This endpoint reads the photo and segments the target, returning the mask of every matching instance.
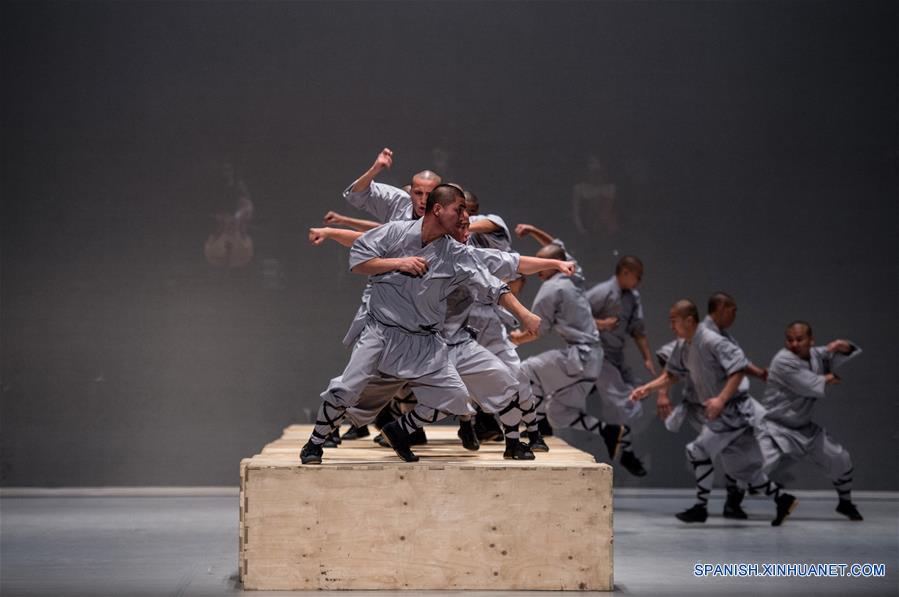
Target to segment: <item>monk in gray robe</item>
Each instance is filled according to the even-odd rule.
[[[465,284],[454,290],[447,298],[447,309],[442,334],[449,348],[449,358],[464,382],[474,403],[486,412],[496,414],[505,427],[508,458],[522,459],[534,456],[526,454],[534,444],[545,444],[537,431],[534,405],[529,385],[524,385],[524,392],[519,393],[519,370],[511,368],[475,341],[479,330],[471,327],[470,313],[479,302]],[[515,276],[535,273],[544,269],[571,273],[575,267],[572,262],[536,258],[492,249],[476,249],[475,254],[485,270],[504,281]],[[408,387],[407,383],[394,380],[386,381],[381,379],[369,383],[356,404],[347,410],[348,418],[358,427],[372,422],[397,391],[402,394]],[[362,232],[329,228],[319,228],[310,230],[310,240],[317,245],[328,237],[349,247],[361,236]],[[466,448],[476,450],[480,446],[469,422],[459,430],[469,432],[469,436],[461,436]],[[527,425],[530,442],[524,449],[519,448],[519,425],[522,421]],[[467,241],[467,222],[455,238],[461,242]]]
[[[637,287],[642,280],[644,269],[642,262],[635,256],[624,256],[617,262],[613,276],[589,289],[587,295],[604,352],[604,362],[594,389],[600,396],[600,412],[603,420],[623,425],[624,433],[622,441],[620,462],[625,469],[636,476],[646,476],[646,470],[632,448],[632,427],[639,423],[642,413],[640,403],[628,400],[637,380],[625,361],[624,350],[628,338],[633,339],[643,358],[646,369],[655,377],[656,371],[645,330],[641,300]]]
[[[811,326],[802,320],[788,324],[786,331],[786,346],[775,355],[769,367],[768,383],[763,400],[766,409],[765,424],[760,439],[766,471],[771,471],[784,458],[800,459],[807,458],[824,470],[838,494],[839,500],[836,511],[851,520],[860,521],[862,517],[851,500],[853,465],[848,451],[833,439],[828,432],[812,421],[812,411],[819,400],[825,398],[828,387],[840,383],[840,378],[834,371],[863,352],[858,346],[847,340],[835,340],[824,346],[815,346]]]
[[[731,474],[757,491],[762,491],[776,502],[776,515],[771,525],[779,526],[799,502],[792,495],[782,492],[780,486],[770,481],[761,466],[759,446],[750,420],[754,412],[748,400],[750,395],[739,390],[748,361],[738,346],[720,335],[700,325],[698,311],[690,300],[680,300],[670,309],[669,317],[672,327],[679,339],[662,375],[651,382],[635,389],[631,395],[631,400],[639,400],[662,388],[667,388],[679,379],[689,377],[697,396],[703,403],[707,420],[696,439],[687,445],[686,452],[688,461],[692,466],[697,487],[697,502],[693,507],[677,514],[677,518],[685,522],[704,522],[707,518],[707,503],[712,484],[712,460],[732,444],[737,444],[733,460],[729,463]]]
[[[384,427],[383,433],[399,456],[406,461],[417,461],[408,444],[408,434],[449,414],[471,414],[467,389],[449,360],[446,343],[439,335],[446,317],[446,298],[460,285],[466,284],[479,299],[502,304],[520,319],[528,330],[536,330],[540,319],[522,306],[499,280],[483,272],[472,248],[457,242],[449,236],[467,219],[462,192],[450,185],[438,185],[429,195],[424,216],[420,220],[391,222],[364,234],[353,245],[350,256],[350,271],[371,276],[372,289],[368,307],[368,321],[354,348],[348,364],[342,375],[333,379],[322,396],[323,401],[312,436],[300,453],[304,465],[321,463],[323,441],[338,427],[348,407],[354,406],[368,383],[379,377],[406,380],[414,390],[419,403],[413,411]]]
[[[576,283],[577,274],[567,275],[557,272],[545,271],[538,274],[543,282],[534,300],[532,311],[540,316],[541,324],[536,331],[515,331],[510,334],[511,341],[519,345],[532,341],[551,330],[559,334],[566,343],[566,348],[550,350],[529,358],[522,363],[522,369],[527,374],[535,400],[545,405],[545,412],[553,427],[565,427],[598,434],[602,437],[612,459],[616,457],[622,432],[621,426],[605,423],[586,413],[586,398],[598,375],[602,364],[602,350],[583,287]],[[569,257],[559,243],[548,243],[538,251],[537,256],[552,259],[565,259]]]

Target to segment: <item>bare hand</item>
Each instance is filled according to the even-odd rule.
[[[392,165],[393,157],[393,152],[388,148],[384,148],[379,154],[376,159],[373,168],[379,171],[384,168],[390,169]]]
[[[576,265],[574,261],[558,261],[557,268],[558,271],[567,276],[571,276],[575,273],[575,269]]]
[[[705,403],[705,410],[707,418],[711,421],[717,420],[725,405],[725,401],[719,396],[712,398]]]
[[[530,233],[535,228],[529,224],[518,224],[515,228],[515,234],[520,237],[523,237]]]
[[[631,392],[629,396],[629,400],[633,402],[637,402],[643,399],[649,395],[650,391],[648,385],[643,385],[636,388]]]
[[[609,331],[613,330],[617,327],[618,321],[618,317],[611,317],[603,319],[596,319],[596,325],[598,330],[603,331]]]
[[[761,374],[757,377],[760,379],[764,382],[767,382],[769,376],[769,372],[767,368],[761,368],[760,373]]]
[[[655,364],[651,358],[644,360],[644,366],[652,375],[656,375],[656,371]]]
[[[852,349],[850,343],[845,340],[839,339],[831,342],[826,346],[827,351],[833,353],[837,353],[848,354]]]
[[[524,330],[526,332],[530,334],[537,334],[541,323],[541,318],[530,311],[528,311],[521,317],[521,326]]]
[[[341,224],[344,218],[341,214],[333,211],[328,211],[325,215],[323,219],[324,223],[331,224]]]
[[[828,385],[836,385],[841,383],[841,379],[836,374],[830,373],[825,375],[825,383]]]
[[[327,229],[325,228],[310,228],[308,237],[311,244],[315,246],[319,246],[328,238]]]
[[[397,259],[399,262],[396,269],[401,272],[409,274],[413,276],[420,276],[425,274],[428,268],[427,261],[420,257],[416,256],[412,256]]]
[[[672,411],[671,403],[667,393],[659,392],[656,404],[656,412],[659,418],[663,420],[667,419]]]
[[[519,330],[513,330],[509,332],[509,340],[517,346],[526,342],[534,335],[531,333]]]

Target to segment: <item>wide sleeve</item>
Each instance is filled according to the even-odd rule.
[[[594,318],[601,318],[609,296],[610,286],[604,283],[598,283],[587,291],[586,296],[590,305],[592,314]]]
[[[670,361],[671,357],[677,343],[677,340],[672,340],[656,350],[655,354],[661,367],[665,367],[668,361]]]
[[[475,254],[487,270],[494,276],[504,281],[515,279],[518,275],[520,257],[519,253],[501,251],[497,249],[481,248],[474,248]]]
[[[741,348],[734,343],[721,336],[717,336],[711,344],[711,348],[716,359],[728,376],[742,371],[749,366],[749,362]]]
[[[476,221],[475,218],[488,220],[500,228],[500,230],[492,234],[510,243],[512,237],[508,227],[504,221],[500,216],[493,214],[488,214],[481,216],[472,216],[470,221]]]
[[[686,379],[689,375],[685,362],[686,360],[686,343],[680,340],[677,340],[665,346],[673,344],[669,357],[665,366],[665,370],[670,373],[681,379]]]
[[[351,270],[358,265],[366,262],[374,258],[385,257],[388,253],[399,237],[399,231],[396,225],[385,224],[366,232],[355,240],[350,250],[349,261],[349,268]]]
[[[477,254],[478,249],[452,241],[452,252],[454,264],[455,278],[452,288],[465,283],[471,292],[475,301],[487,304],[496,304],[502,295],[510,291],[509,287],[498,278],[490,273]]]
[[[783,386],[792,392],[800,396],[808,396],[822,399],[825,395],[826,383],[825,375],[815,373],[800,359],[792,355],[777,354],[771,364],[769,370],[769,383],[775,383]]]
[[[852,349],[849,354],[836,353],[831,356],[831,370],[835,371],[837,369],[841,367],[861,354],[863,350],[857,345],[850,341],[849,343]]]
[[[631,290],[634,302],[634,307],[626,328],[627,333],[632,336],[641,336],[645,335],[644,318],[642,304],[639,293],[635,290]]]
[[[541,286],[534,300],[531,310],[534,314],[539,316],[541,320],[539,332],[542,335],[548,332],[552,327],[556,319],[557,312],[561,298],[560,290],[556,285],[544,282]]]
[[[367,189],[353,193],[351,184],[343,193],[344,198],[353,206],[369,213],[382,223],[394,220],[406,204],[411,202],[410,196],[401,189],[382,183],[372,182]]]

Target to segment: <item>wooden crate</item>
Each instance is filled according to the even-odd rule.
[[[611,590],[613,586],[612,468],[556,438],[546,438],[551,450],[528,462],[502,460],[502,443],[487,443],[477,453],[463,450],[453,427],[428,427],[429,444],[413,448],[422,459],[417,463],[403,463],[391,450],[379,447],[369,438],[342,443],[339,448],[325,450],[323,465],[300,465],[298,452],[311,433],[311,425],[288,427],[281,438],[266,446],[260,454],[241,461],[239,556],[240,576],[245,588],[266,590],[429,589],[532,590]]]

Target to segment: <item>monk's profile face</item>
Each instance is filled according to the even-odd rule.
[[[691,337],[692,333],[695,329],[697,324],[691,316],[686,316],[676,309],[671,309],[669,313],[669,321],[671,328],[680,339],[686,339]]]

